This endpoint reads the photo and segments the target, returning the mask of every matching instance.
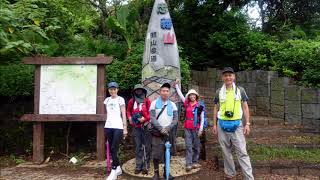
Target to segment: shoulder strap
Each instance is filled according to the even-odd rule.
[[[158,120],[158,119],[163,112],[167,105],[167,104],[163,106],[156,119]]]
[[[132,105],[130,109],[131,113],[132,113],[134,108],[134,104],[135,102],[134,98],[131,98],[129,101],[133,102],[131,103]],[[128,104],[129,106],[129,103]],[[131,115],[132,115],[133,114],[131,114]]]
[[[121,99],[119,95],[118,97],[118,102],[120,113],[120,115],[123,119],[122,115],[120,101],[121,103]]]
[[[219,88],[216,90],[215,99],[217,96],[218,100],[219,105],[220,103],[220,94],[221,88]]]
[[[148,110],[150,109],[151,103],[146,97],[145,99],[145,104]]]
[[[240,92],[240,96],[241,100],[245,97],[247,97],[247,93],[246,93],[244,88],[240,86],[238,86]]]
[[[235,91],[235,96],[237,96],[238,88],[239,87],[235,86],[236,90]],[[234,97],[234,100],[233,111],[234,114],[235,104],[236,99],[235,101],[236,97]],[[241,99],[241,94],[240,97]]]
[[[119,95],[118,97],[118,103],[120,107],[120,105],[121,99]]]

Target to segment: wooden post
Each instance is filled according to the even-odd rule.
[[[44,124],[41,122],[34,122],[33,127],[33,162],[39,164],[43,162],[44,160]],[[35,83],[34,90],[34,114],[39,114],[39,107],[40,87],[40,83],[41,67],[40,65],[36,65],[35,70],[34,85]]]
[[[103,102],[105,98],[105,65],[98,65],[97,76],[97,85],[98,83],[97,92],[97,114],[104,114],[105,112],[105,110]],[[105,147],[104,142],[105,144],[104,127],[104,121],[102,122],[97,122],[97,136],[96,143],[97,153],[97,157],[98,161],[103,161],[105,158]]]
[[[98,161],[102,161],[105,160],[105,149],[104,144],[105,142],[104,137],[105,139],[104,132],[104,122],[97,122],[97,141],[96,139],[97,147],[97,157]]]
[[[107,57],[101,54],[94,57],[47,57],[43,56],[29,57],[25,57],[23,60],[24,64],[36,65],[35,71],[34,84],[34,114],[27,114],[23,115],[20,119],[22,121],[29,121],[33,122],[33,162],[41,164],[44,160],[44,123],[48,122],[69,121],[67,122],[76,121],[82,122],[97,121],[97,160],[105,160],[104,153],[104,134],[105,112],[104,106],[103,102],[105,98],[105,65],[112,63],[112,57]],[[40,92],[40,85],[41,65],[62,65],[60,64],[81,65],[97,65],[97,103],[96,114],[70,114],[39,114]]]
[[[37,164],[41,164],[44,160],[44,126],[43,122],[34,122],[33,127],[33,162]]]

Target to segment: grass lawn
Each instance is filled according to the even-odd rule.
[[[320,149],[302,149],[291,147],[276,147],[261,145],[249,145],[248,148],[249,154],[252,160],[256,162],[263,161],[269,161],[282,160],[297,161],[307,163],[320,163]]]

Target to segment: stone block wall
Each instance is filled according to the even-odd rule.
[[[249,104],[251,115],[269,116],[281,119],[285,123],[320,129],[320,89],[305,88],[297,85],[295,83],[292,79],[284,77],[279,77],[277,72],[272,71],[254,70],[249,70],[247,71],[241,71],[236,73],[236,84],[245,88],[246,92],[249,97]],[[221,70],[213,68],[208,68],[207,71],[192,71],[190,83],[188,85],[187,89],[196,89],[206,104],[209,124],[212,124],[213,110],[213,98],[217,89],[222,86],[221,74]]]
[[[302,125],[310,127],[320,127],[320,89],[307,89],[303,88],[305,89],[301,89],[301,113]]]

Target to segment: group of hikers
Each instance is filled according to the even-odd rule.
[[[106,180],[113,180],[122,174],[119,159],[117,155],[121,141],[128,135],[127,117],[132,129],[135,146],[135,174],[148,174],[151,158],[153,158],[154,172],[153,180],[160,179],[159,170],[159,163],[165,159],[165,142],[175,139],[173,131],[178,122],[178,109],[175,103],[170,100],[170,89],[175,88],[182,102],[185,109],[184,128],[184,135],[186,150],[186,165],[185,170],[188,172],[195,168],[200,168],[199,160],[200,150],[201,149],[200,138],[203,134],[205,121],[205,105],[199,101],[200,96],[196,90],[190,89],[185,97],[182,93],[179,86],[179,78],[171,85],[165,82],[160,88],[160,97],[151,102],[147,97],[147,91],[143,86],[139,84],[135,86],[132,92],[132,97],[129,101],[126,110],[124,99],[117,95],[120,86],[115,82],[110,82],[107,86],[110,97],[106,98],[104,102],[106,108],[107,116],[105,127],[105,136],[109,143],[109,147],[112,158],[112,170]],[[222,87],[217,90],[213,101],[214,107],[213,124],[212,131],[217,137],[223,153],[224,161],[224,171],[226,175],[226,179],[233,179],[236,175],[236,171],[231,150],[233,145],[244,176],[245,180],[253,180],[252,167],[246,148],[245,136],[250,133],[248,97],[243,87],[235,85],[235,73],[232,68],[227,67],[222,70],[221,76],[223,81]],[[163,177],[166,177],[166,168],[164,165],[164,170]],[[175,179],[169,174],[166,179]]]

